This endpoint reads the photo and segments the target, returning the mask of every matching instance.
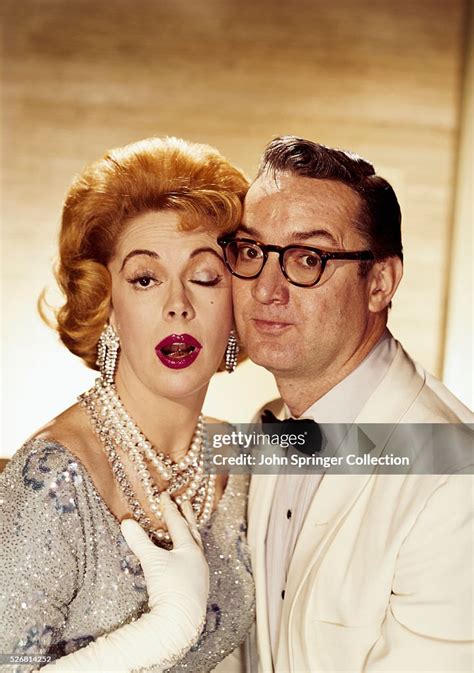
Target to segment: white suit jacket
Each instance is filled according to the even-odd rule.
[[[419,671],[472,671],[472,560],[473,556],[472,523],[473,480],[469,474],[439,475],[426,474],[394,475],[328,475],[324,476],[308,512],[291,561],[285,592],[277,657],[273,669],[268,624],[265,567],[265,539],[277,475],[253,475],[249,495],[249,537],[257,596],[257,641],[259,673],[315,672],[374,673],[380,671],[402,672]],[[367,402],[355,423],[444,423],[472,422],[472,415],[442,384],[416,365],[398,344],[395,358],[386,376]],[[272,408],[276,413],[284,407],[280,401]]]

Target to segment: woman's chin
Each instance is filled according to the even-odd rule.
[[[150,387],[158,396],[171,399],[175,399],[186,398],[207,390],[212,374],[200,372],[196,372],[179,370],[180,371],[172,370],[168,373],[161,373],[159,380],[155,380]]]

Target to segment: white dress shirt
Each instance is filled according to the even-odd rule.
[[[287,575],[297,540],[305,519],[306,514],[324,474],[289,474],[283,473],[278,476],[268,527],[266,541],[266,567],[269,625],[273,660],[275,661],[277,652],[282,608]],[[380,383],[386,374],[395,356],[396,350],[396,342],[387,328],[380,340],[359,366],[301,415],[321,423],[353,423],[373,391]],[[285,406],[286,417],[290,416],[289,409]]]

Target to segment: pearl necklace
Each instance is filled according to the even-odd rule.
[[[118,395],[114,385],[99,378],[91,389],[77,398],[88,414],[93,429],[103,445],[117,482],[128,502],[134,517],[161,546],[171,547],[171,538],[162,517],[160,505],[160,490],[151,475],[147,462],[153,465],[162,479],[170,483],[166,489],[178,505],[189,499],[200,529],[209,521],[212,512],[215,490],[216,474],[205,474],[204,463],[208,457],[209,450],[202,413],[199,417],[188,452],[178,463],[162,452],[155,449],[143,434],[125,409]],[[127,453],[142,485],[150,510],[158,521],[158,526],[153,523],[141,506],[136,493],[132,487],[126,473],[117,449],[121,449]]]

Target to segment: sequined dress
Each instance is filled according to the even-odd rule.
[[[64,656],[139,616],[147,609],[148,598],[141,566],[123,538],[118,521],[97,492],[89,475],[80,461],[66,448],[57,442],[37,439],[25,444],[15,455],[0,478],[0,637],[1,671],[26,673],[42,664],[7,664],[5,655],[14,655],[16,662],[21,655],[50,654]],[[248,483],[248,475],[230,475],[223,495],[209,522],[201,532],[210,571],[210,590],[205,628],[197,644],[169,670],[173,673],[210,671],[243,641],[254,620],[255,599],[246,534],[245,514]]]

